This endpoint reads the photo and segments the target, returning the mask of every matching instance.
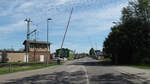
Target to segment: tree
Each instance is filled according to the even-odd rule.
[[[121,24],[118,24],[112,27],[111,30],[111,31],[106,39],[105,38],[104,45],[104,49],[103,49],[106,54],[111,55],[113,63],[118,64],[137,64],[149,63],[150,65],[150,20],[149,22],[150,16],[150,7],[148,3],[147,2],[143,2],[143,0],[132,1],[131,3],[130,1],[128,6],[123,8],[122,13],[121,21],[119,23]]]
[[[17,50],[19,51],[25,51],[25,49],[24,48],[20,48],[20,49]]]
[[[96,55],[95,54],[94,48],[91,48],[89,52],[89,55],[94,56],[92,55]]]
[[[129,2],[129,5],[128,6],[123,8],[122,13],[122,19],[121,17],[122,22],[124,22],[128,20],[130,18],[139,18],[143,21],[145,22],[149,21],[150,17],[150,2],[145,0],[146,1],[142,0],[136,0],[138,1],[133,1]]]

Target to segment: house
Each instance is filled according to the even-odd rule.
[[[26,41],[26,39],[23,43],[23,44],[25,47],[25,52],[27,48],[27,43],[26,42],[30,43],[29,44],[29,58],[27,57],[28,58],[30,62],[46,62],[47,58],[47,45],[48,47],[48,60],[50,60],[50,44],[52,44],[48,42],[48,43],[44,41],[40,41],[32,40]]]

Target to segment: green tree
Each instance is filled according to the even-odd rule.
[[[94,56],[92,55],[96,55],[95,54],[94,48],[91,48],[89,52],[89,55]]]
[[[144,0],[138,0],[136,1],[129,2],[129,4],[128,6],[123,8],[122,13],[121,21],[119,23],[121,24],[118,24],[112,27],[111,30],[111,31],[106,39],[105,38],[104,45],[104,49],[103,49],[105,53],[111,56],[112,58],[113,63],[118,64],[130,64],[145,63],[149,63],[150,65],[150,21],[149,23],[150,15],[149,9],[150,9],[149,3],[145,2],[142,1]]]

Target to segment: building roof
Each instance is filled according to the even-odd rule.
[[[52,43],[48,42],[48,43],[45,41],[40,41],[30,40],[27,42],[35,44],[46,44],[50,45]],[[23,43],[24,46],[26,42],[26,39]]]

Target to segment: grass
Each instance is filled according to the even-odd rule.
[[[127,66],[140,69],[150,69],[150,65],[125,65],[126,66]],[[103,65],[114,65],[111,63],[111,59],[109,58],[103,58],[105,59],[100,59],[100,63]],[[122,66],[121,64],[120,66]],[[124,65],[123,65],[123,66],[124,66]]]
[[[150,69],[150,65],[131,65],[133,66],[129,66],[132,67],[142,69]]]
[[[109,65],[107,66],[112,65],[111,59],[109,58],[103,58],[105,59],[100,59],[100,63],[105,66],[106,66]]]
[[[109,58],[103,58],[105,59],[100,59],[100,61],[111,61],[111,59]]]
[[[11,63],[12,65],[12,69],[11,71],[9,67],[10,63],[9,64],[7,63],[3,63],[5,64],[0,64],[1,68],[0,66],[0,76],[2,74],[6,74],[16,72],[22,71],[31,70],[39,69],[47,67],[52,66],[59,65],[55,63],[48,64],[48,66],[46,64],[42,63],[32,63],[26,64],[28,63]]]

